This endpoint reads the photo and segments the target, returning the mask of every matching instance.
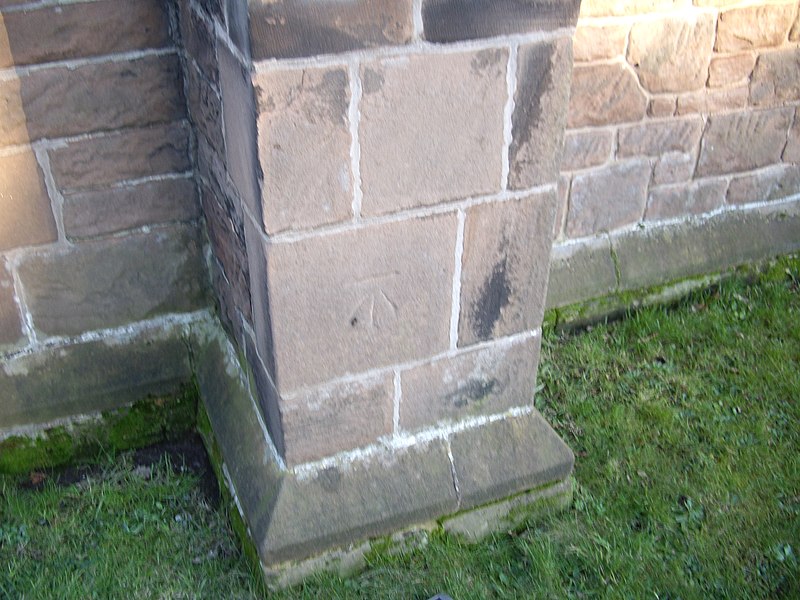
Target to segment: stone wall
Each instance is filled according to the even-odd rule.
[[[187,354],[175,328],[207,305],[201,236],[197,225],[200,214],[189,151],[194,136],[187,121],[179,58],[174,41],[174,19],[165,3],[154,0],[27,4],[6,0],[0,4],[0,368],[0,429],[77,415],[118,406],[149,394],[168,393],[191,378]]]
[[[584,0],[575,36],[573,82],[559,186],[560,199],[548,307],[560,306],[621,290],[644,287],[719,270],[738,263],[796,249],[800,243],[797,197],[800,190],[800,28],[797,1],[653,0],[638,2]]]

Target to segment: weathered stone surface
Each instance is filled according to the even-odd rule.
[[[715,50],[719,52],[732,52],[761,47],[777,46],[783,43],[792,24],[792,20],[797,9],[796,3],[784,4],[763,4],[727,10],[720,14],[718,22]]]
[[[652,181],[656,185],[668,184],[682,182],[691,179],[695,169],[697,159],[695,154],[687,154],[676,152],[667,152],[658,157],[654,169]]]
[[[687,0],[583,0],[581,4],[580,17],[593,16],[621,16],[646,13],[667,11],[687,4]]]
[[[274,444],[277,451],[281,456],[285,455],[282,419],[279,406],[280,398],[268,369],[259,354],[256,346],[257,342],[254,338],[254,331],[246,330],[244,346],[247,360],[253,373],[253,384],[250,389],[256,396],[259,408],[270,437]]]
[[[699,113],[708,114],[745,108],[748,104],[748,87],[744,85],[739,87],[719,89],[707,89],[678,96],[677,101],[677,115],[683,115]]]
[[[283,395],[296,388],[324,382],[336,377],[433,355],[448,348],[456,231],[456,215],[448,214],[379,225],[353,231],[310,238],[295,242],[270,245],[267,249],[267,264],[278,387]]]
[[[258,142],[263,181],[262,196],[265,227],[268,233],[292,229],[301,229],[352,218],[353,186],[350,153],[351,139],[348,122],[350,94],[347,71],[342,66],[258,73],[254,78],[259,111],[258,122]]]
[[[42,335],[73,335],[92,330],[119,326],[165,313],[190,311],[206,306],[206,284],[202,266],[202,254],[198,233],[194,226],[172,229],[160,229],[149,234],[86,243],[45,255],[26,258],[19,267],[19,273],[36,330]]]
[[[575,128],[593,125],[601,125],[640,120],[644,116],[647,105],[647,99],[638,84],[635,75],[621,64],[601,64],[588,66],[576,66],[573,71],[572,84],[567,123],[569,128]]]
[[[704,134],[697,169],[698,176],[713,175],[750,170],[779,162],[786,140],[787,131],[792,121],[793,111],[789,108],[771,110],[751,111],[709,116]]]
[[[701,180],[695,182],[651,189],[647,205],[646,219],[651,221],[682,217],[710,212],[719,208],[724,204],[727,185],[726,180]]]
[[[179,61],[176,55],[150,56],[128,61],[91,64],[73,68],[55,68],[34,71],[17,78],[0,82],[0,106],[4,107],[5,115],[0,122],[0,145],[19,144],[45,137],[52,138],[99,131],[169,122],[181,119],[185,115]]]
[[[225,156],[225,145],[222,114],[222,100],[220,94],[210,82],[204,77],[193,63],[189,63],[185,72],[186,80],[187,105],[189,116],[194,125],[199,138],[203,138],[211,149],[220,156]]]
[[[509,187],[513,189],[525,189],[557,180],[563,143],[570,84],[569,76],[572,66],[571,39],[563,38],[554,42],[519,47],[517,80],[514,111],[512,117],[512,139],[509,149]]]
[[[573,176],[569,211],[566,230],[568,237],[580,237],[610,230],[639,221],[643,216],[646,200],[647,187],[651,173],[650,163],[646,160],[632,160]]]
[[[789,163],[800,163],[800,110],[796,109],[795,114],[794,122],[789,131],[788,140],[782,156],[783,161]]]
[[[573,453],[536,410],[530,414],[495,422],[454,434],[450,441],[456,477],[461,497],[460,508],[468,508],[566,478],[571,473],[574,461]]]
[[[677,98],[674,96],[655,96],[650,101],[648,106],[647,115],[654,117],[669,117],[675,114],[677,106]]]
[[[203,17],[199,12],[193,9],[188,1],[178,2],[179,6],[178,16],[180,29],[181,43],[189,61],[193,61],[205,77],[215,84],[218,84],[219,76],[217,53],[217,42],[212,22]]]
[[[618,146],[617,153],[618,157],[641,156],[658,156],[667,152],[678,152],[691,153],[697,149],[703,129],[703,120],[697,117],[682,119],[673,119],[665,121],[653,122],[621,128],[618,133]]]
[[[267,276],[267,266],[264,258],[266,251],[262,236],[261,223],[255,223],[249,218],[244,221],[245,240],[248,250],[247,260],[250,284],[250,294],[252,305],[261,309],[253,311],[252,324],[256,338],[256,349],[272,381],[276,381],[276,374],[271,309]]]
[[[388,213],[406,208],[499,191],[502,177],[503,115],[507,95],[506,84],[507,51],[500,49],[406,57],[368,62],[361,67],[363,96],[360,108],[361,173],[363,193],[362,213],[369,215]]]
[[[511,0],[501,3],[490,0],[479,0],[465,3],[458,0],[422,0],[422,15],[425,40],[436,42],[451,42],[533,31],[544,31],[573,26],[577,19],[581,0]]]
[[[71,194],[65,196],[63,209],[65,232],[69,238],[89,238],[144,226],[175,221],[189,221],[199,217],[199,208],[195,185],[191,179],[179,178],[148,182],[132,186]]]
[[[48,422],[60,418],[116,408],[146,397],[170,394],[178,391],[181,385],[190,382],[192,375],[188,353],[178,330],[152,329],[132,335],[124,340],[86,342],[60,347],[41,349],[33,354],[4,359],[0,368],[0,395],[3,399],[3,409],[0,413],[0,428]]]
[[[607,237],[604,236],[585,240],[579,244],[566,244],[554,245],[552,251],[546,308],[550,309],[583,301],[592,298],[606,296],[615,290],[617,283],[610,245]]]
[[[789,253],[800,249],[800,203],[796,202],[789,205],[784,204],[745,211],[726,211],[704,220],[687,220],[679,223],[626,232],[616,237],[614,241],[623,289],[639,289],[679,279],[716,272],[729,267],[775,255]]]
[[[789,34],[789,41],[800,41],[800,10],[798,10],[798,13],[791,30]]]
[[[750,102],[757,106],[779,106],[800,100],[800,48],[766,53],[760,55],[752,75],[750,86]]]
[[[14,248],[51,242],[57,239],[56,227],[42,172],[32,151],[26,150],[17,154],[0,157],[0,232],[0,251]]]
[[[19,345],[24,339],[20,314],[15,299],[14,282],[5,259],[0,256],[0,352],[7,347]]]
[[[800,164],[779,165],[754,173],[733,178],[730,183],[727,193],[727,203],[732,204],[742,204],[778,200],[800,193]]]
[[[362,380],[329,385],[281,398],[280,402],[285,448],[285,459],[288,465],[296,465],[376,442],[378,437],[392,433],[394,386],[392,372]]]
[[[555,212],[556,190],[529,196],[520,200],[485,204],[471,207],[466,214],[461,280],[461,300],[458,339],[458,346],[462,347],[480,341],[535,329],[540,326],[543,315]]]
[[[741,53],[727,56],[715,56],[711,61],[709,68],[709,75],[707,85],[710,87],[720,87],[745,83],[752,73],[756,58],[752,53]]]
[[[571,183],[571,177],[564,175],[559,177],[557,189],[556,215],[553,233],[554,239],[560,239],[563,235],[565,221],[567,212],[567,208]]]
[[[541,337],[537,335],[511,344],[505,341],[457,356],[442,358],[432,363],[401,372],[402,397],[400,407],[400,428],[408,432],[435,425],[444,421],[457,422],[466,418],[481,415],[498,414],[512,407],[532,404],[538,366]]]
[[[50,151],[50,164],[56,184],[64,192],[85,190],[127,180],[171,173],[182,173],[192,168],[189,159],[189,131],[186,123],[175,123],[165,126],[125,130],[98,137],[69,142],[67,146]]]
[[[103,55],[142,49],[161,48],[171,45],[166,6],[158,0],[144,0],[130,3],[115,0],[69,4],[0,14],[0,28],[7,34],[8,44],[0,44],[0,68]]]
[[[644,87],[654,93],[687,91],[701,88],[705,83],[713,44],[715,24],[714,18],[711,14],[695,13],[690,16],[680,17],[664,17],[657,20],[638,21],[632,26],[627,54],[628,61],[635,69]]]
[[[228,19],[227,23],[229,36],[238,50],[245,58],[250,59],[251,55],[250,46],[248,4],[237,0],[226,0],[226,6]]]
[[[585,62],[608,59],[623,55],[627,41],[629,27],[625,25],[579,25],[576,29],[573,44],[574,58],[576,62]]]
[[[310,4],[302,0],[257,0],[249,3],[252,55],[255,60],[271,58],[284,58],[336,53],[387,45],[401,45],[410,41],[413,32],[411,0],[359,0],[348,2],[335,2]]]

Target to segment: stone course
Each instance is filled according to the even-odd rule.
[[[721,207],[724,203],[727,184],[724,180],[701,180],[688,184],[680,184],[663,187],[655,187],[650,191],[646,213],[646,220],[659,220],[684,217],[688,215],[697,215],[713,211]]]
[[[607,64],[602,63],[590,66],[576,65],[573,72],[572,89],[569,106],[567,126],[571,128],[602,125],[640,120],[644,116],[647,105],[647,99],[639,86],[635,75],[621,63]]]
[[[797,10],[796,3],[791,3],[757,5],[723,11],[719,16],[715,48],[719,52],[732,52],[757,48],[778,46],[785,40]]]

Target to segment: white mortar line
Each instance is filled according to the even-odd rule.
[[[11,270],[12,279],[14,283],[15,299],[22,317],[22,324],[24,332],[29,341],[29,347],[37,348],[39,344],[39,340],[34,327],[32,315],[29,309],[25,295],[24,287],[15,264],[9,261]]]
[[[455,247],[454,272],[452,286],[451,309],[449,339],[449,347],[451,351],[457,350],[459,318],[460,314],[461,281],[462,273],[462,261],[464,245],[465,213],[464,209],[459,209],[457,215],[457,226]]]
[[[462,500],[462,496],[458,482],[457,471],[456,473],[455,463],[449,437],[445,441],[450,467],[453,483],[454,490],[456,494],[457,502],[457,507],[460,508]]]
[[[17,79],[28,74],[40,71],[59,68],[71,70],[90,65],[97,65],[111,63],[127,62],[143,58],[160,56],[177,55],[177,50],[174,46],[168,48],[141,50],[85,58],[65,60],[32,65],[17,66],[0,70],[0,81]]]
[[[399,424],[400,414],[400,405],[402,398],[401,376],[399,370],[394,370],[394,391],[393,414],[393,436],[398,436],[400,428]]]
[[[227,467],[227,463],[223,460],[221,467],[224,479],[229,492],[230,493],[240,517],[244,523],[247,529],[248,538],[253,539],[253,536],[247,519],[237,493],[231,476]]]
[[[424,31],[424,25],[422,15],[422,0],[413,0],[412,5],[412,18],[413,32],[412,39],[416,41],[422,40]]]
[[[112,183],[109,187],[109,189],[125,188],[149,183],[185,179],[193,179],[194,175],[194,171],[183,171],[185,172],[159,174],[124,180]]]
[[[350,153],[351,165],[351,172],[353,184],[353,199],[352,204],[353,218],[357,223],[361,218],[361,208],[363,196],[360,168],[361,153],[359,136],[360,114],[360,105],[363,91],[359,71],[359,64],[356,60],[348,65],[350,91],[350,101],[348,109],[348,116],[351,139]]]
[[[511,44],[509,51],[509,55],[506,75],[507,93],[508,95],[504,109],[503,122],[503,133],[504,139],[501,162],[502,162],[501,187],[502,190],[508,190],[509,185],[510,163],[510,147],[513,141],[513,114],[515,106],[515,102],[514,98],[516,91],[517,81],[516,76],[518,56],[518,44]]]
[[[35,148],[34,153],[38,163],[43,172],[45,184],[48,194],[57,231],[58,241],[59,245],[64,245],[68,243],[66,238],[63,214],[64,199],[57,187],[51,170],[48,152],[41,148]]]

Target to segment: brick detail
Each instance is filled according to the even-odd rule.
[[[574,58],[576,62],[587,62],[614,58],[624,54],[630,27],[623,25],[585,25],[579,24],[575,32],[573,47]]]
[[[752,75],[750,86],[750,102],[756,106],[780,106],[787,103],[800,101],[800,48],[765,53],[760,55]]]
[[[565,136],[564,147],[561,164],[561,170],[569,171],[601,165],[609,161],[613,146],[613,133],[609,130],[602,129],[597,130],[574,132],[567,132]]]
[[[22,331],[22,323],[18,308],[16,304],[15,297],[14,283],[5,259],[0,256],[0,351],[6,347],[12,346],[17,346],[24,338]]]
[[[646,156],[657,156],[667,152],[676,152],[691,153],[697,149],[703,129],[703,121],[699,118],[689,118],[685,119],[675,119],[620,128],[618,134],[618,144],[617,155],[621,157],[627,157],[639,155]]]
[[[284,394],[300,387],[314,385],[338,377],[433,355],[448,349],[457,220],[454,213],[378,225],[354,231],[310,238],[291,243],[273,244],[267,247],[267,273],[279,391]]]
[[[249,3],[252,55],[254,60],[311,56],[389,45],[401,45],[411,41],[412,29],[412,0],[357,0],[345,3],[310,4],[297,0],[284,0],[270,1],[260,0]]]
[[[724,56],[715,56],[711,61],[709,68],[709,75],[707,85],[710,87],[719,87],[745,84],[749,78],[755,65],[756,56],[750,53],[741,53],[737,54]]]
[[[581,237],[615,229],[639,221],[643,216],[646,200],[647,187],[651,174],[651,168],[649,160],[632,160],[584,173],[578,174],[573,177],[566,231],[568,237]]]
[[[23,246],[36,245],[55,241],[58,236],[49,198],[46,190],[43,173],[30,149],[16,154],[0,157],[0,234],[0,251]]]
[[[646,220],[651,221],[682,217],[707,213],[719,208],[724,204],[727,182],[723,180],[703,180],[690,183],[674,185],[666,187],[657,187],[650,190],[646,215]]]
[[[555,217],[556,192],[537,194],[518,200],[480,205],[470,208],[466,213],[461,281],[461,302],[457,344],[461,347],[480,341],[535,329],[540,326],[543,314],[552,239],[551,234]]]
[[[504,106],[507,98],[506,75],[508,51],[491,49],[473,52],[417,56],[368,62],[361,67],[363,93],[359,134],[361,143],[362,213],[366,215],[384,214],[402,209],[499,191],[501,186]]]
[[[715,46],[715,50],[719,52],[732,52],[754,48],[776,46],[783,43],[792,24],[792,19],[798,7],[790,3],[784,4],[768,4],[757,6],[750,6],[723,11],[719,16]]]
[[[750,170],[779,162],[793,116],[793,111],[789,108],[771,110],[751,111],[709,116],[704,135],[696,175],[703,176]]]
[[[736,205],[782,199],[800,193],[800,164],[778,165],[753,173],[736,177],[731,180],[727,193],[727,203]]]
[[[347,71],[340,67],[332,67],[259,73],[254,78],[258,108],[258,143],[261,168],[264,179],[262,193],[264,220],[267,232],[272,233],[294,228],[301,229],[352,218],[353,185],[350,154],[351,138],[348,123],[350,92]]]
[[[638,84],[635,75],[619,63],[584,66],[578,65],[574,67],[567,125],[571,128],[575,128],[592,125],[601,125],[640,120],[644,116],[647,105],[647,99]]]

